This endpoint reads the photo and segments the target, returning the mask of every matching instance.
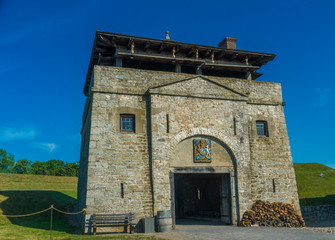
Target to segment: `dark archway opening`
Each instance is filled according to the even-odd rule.
[[[206,220],[211,221],[222,222],[222,213],[223,209],[230,209],[229,202],[225,203],[224,196],[228,201],[229,196],[223,192],[223,185],[228,187],[229,183],[227,181],[229,174],[203,173],[182,173],[178,174],[175,174],[175,210],[177,225],[179,220],[184,219]]]

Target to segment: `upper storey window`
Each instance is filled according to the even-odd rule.
[[[268,129],[267,122],[265,121],[256,121],[257,135],[260,136],[264,136],[268,137]]]
[[[135,115],[129,114],[121,114],[120,117],[121,132],[131,132],[135,133]]]

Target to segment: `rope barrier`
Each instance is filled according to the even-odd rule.
[[[52,205],[48,208],[37,212],[21,215],[0,215],[0,217],[2,216],[11,218],[12,217],[25,217],[39,214],[45,212],[49,210],[51,210],[50,219],[50,240],[52,240],[52,234],[53,216],[53,210],[55,210],[61,213],[65,214],[69,214],[73,215],[83,213],[83,223],[85,223],[85,219],[86,209],[84,208],[79,212],[75,212],[73,213],[62,211],[56,208],[55,208],[53,204],[50,204]],[[82,227],[81,232],[83,232],[83,225]]]
[[[58,209],[54,207],[53,208],[53,209],[64,214],[69,214],[73,215],[78,214],[84,212],[86,212],[86,209],[85,208],[79,212],[72,213],[68,212],[65,212]]]
[[[1,216],[8,217],[25,217],[39,214],[47,211],[53,209],[61,213],[66,214],[74,215],[79,214],[84,212],[85,214],[86,210],[84,207],[80,212],[71,213],[69,212],[62,211],[54,207],[52,203],[51,207],[48,208],[37,212],[21,215],[0,215],[1,218]]]
[[[46,209],[38,212],[28,214],[20,215],[0,215],[0,216],[11,217],[25,217],[34,215],[39,214],[43,212],[47,211],[51,209],[51,207],[50,207]]]

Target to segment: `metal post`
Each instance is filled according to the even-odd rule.
[[[52,240],[52,225],[53,211],[53,203],[51,206],[51,210],[50,225],[50,240]]]

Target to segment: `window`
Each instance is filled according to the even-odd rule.
[[[121,198],[124,198],[124,185],[125,184],[121,183]]]
[[[275,179],[272,179],[273,191],[274,194],[276,192]]]
[[[260,136],[264,136],[268,137],[268,131],[267,122],[265,121],[256,121],[257,135]]]
[[[169,133],[169,127],[170,129],[169,124],[169,114],[166,114],[166,132]]]
[[[121,114],[120,117],[120,126],[121,132],[135,132],[135,115],[127,114]]]

